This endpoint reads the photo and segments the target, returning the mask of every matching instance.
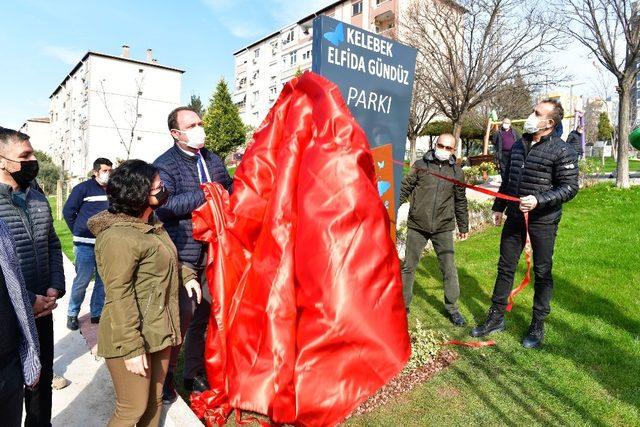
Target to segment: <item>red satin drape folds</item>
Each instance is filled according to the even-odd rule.
[[[388,216],[378,194],[372,156],[363,131],[351,115],[336,85],[318,75],[308,72],[286,84],[281,95],[257,131],[234,177],[234,191],[230,197],[219,184],[205,184],[206,203],[194,213],[194,237],[210,244],[206,272],[213,301],[206,347],[206,368],[211,390],[193,398],[191,407],[210,424],[223,422],[233,408],[266,414],[275,422],[314,426],[336,425],[401,370],[411,354],[397,251],[390,236]]]

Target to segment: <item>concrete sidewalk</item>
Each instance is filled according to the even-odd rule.
[[[97,325],[91,325],[88,311],[89,301],[92,290],[92,284],[88,287],[86,298],[80,315],[81,331],[71,331],[66,328],[67,309],[72,283],[75,273],[73,264],[65,257],[64,261],[67,295],[59,301],[59,306],[54,312],[54,330],[55,340],[54,373],[63,376],[72,383],[62,390],[53,390],[53,403],[52,422],[53,426],[76,427],[105,427],[114,409],[115,399],[112,382],[104,360],[95,356],[95,348],[97,340]],[[185,402],[179,398],[177,402],[169,406],[165,406],[163,425],[167,427],[202,426]]]

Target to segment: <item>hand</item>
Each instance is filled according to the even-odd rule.
[[[52,310],[57,307],[56,300],[55,298],[41,295],[36,295],[36,299],[33,305],[33,312],[36,318],[43,317],[51,314]]]
[[[530,195],[521,198],[520,206],[520,210],[523,212],[528,212],[532,210],[537,206],[538,202],[536,197],[532,195]]]
[[[59,295],[59,291],[57,289],[53,288],[48,288],[46,293],[48,297],[53,297],[56,299],[57,299]]]
[[[146,371],[148,368],[148,364],[146,354],[141,354],[143,355],[136,356],[132,358],[124,360],[125,366],[128,371],[134,374],[139,376],[146,377]]]
[[[458,235],[459,240],[463,241],[467,239],[468,237],[468,232],[462,233],[463,232],[459,232]]]
[[[497,226],[501,225],[503,217],[503,213],[494,211],[493,214],[493,223],[496,227]]]
[[[202,299],[202,292],[200,284],[194,279],[189,280],[185,285],[186,290],[187,289],[188,296],[191,298],[195,295],[197,300],[197,303],[200,304]]]

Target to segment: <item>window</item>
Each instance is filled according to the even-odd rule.
[[[252,78],[252,80],[254,80],[258,79],[259,75],[259,70],[257,70],[253,73]]]
[[[252,100],[253,100],[252,104],[254,104],[258,101],[259,97],[259,91],[254,91],[252,95]]]
[[[387,1],[389,0],[376,0],[376,6],[386,2]]]
[[[272,56],[275,56],[277,53],[278,42],[276,41],[275,41],[271,43],[271,52]]]
[[[242,89],[246,84],[246,77],[241,77],[238,81],[237,87],[238,89]]]
[[[140,73],[143,73],[144,70],[141,68],[137,71]]]
[[[142,118],[142,114],[140,113],[138,113],[137,116],[138,118]]]
[[[352,16],[354,16],[358,15],[362,13],[362,1],[357,1],[352,4]]]
[[[305,61],[309,60],[311,57],[311,52],[312,51],[308,50],[302,53],[302,60]]]
[[[274,85],[270,87],[269,92],[269,100],[274,100],[276,96],[277,91],[277,87]]]
[[[259,58],[260,52],[260,48],[257,48],[254,52],[254,56],[255,58]]]
[[[142,139],[141,135],[140,137],[139,135],[137,138],[138,141],[141,141]]]
[[[294,51],[290,53],[291,61],[291,65],[293,65],[297,63],[297,51]]]
[[[282,43],[284,45],[293,42],[294,38],[294,29],[291,29],[286,32],[283,38]]]

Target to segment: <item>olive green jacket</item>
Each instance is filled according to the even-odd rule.
[[[460,187],[452,183],[429,174],[431,172],[464,182],[464,175],[461,168],[456,164],[454,155],[445,163],[435,158],[434,151],[430,150],[421,159],[416,161],[402,182],[399,203],[411,202],[407,223],[408,228],[416,229],[432,234],[454,230],[457,222],[459,232],[467,233],[469,229],[468,205],[464,187]]]
[[[98,345],[98,355],[106,358],[121,357],[127,359],[146,353],[152,353],[181,343],[178,297],[179,286],[196,277],[195,271],[179,264],[176,249],[160,222],[152,220],[148,224],[137,218],[122,214],[114,214],[104,211],[90,218],[87,226],[96,237],[95,254],[98,271],[105,285],[105,302],[99,326]]]

